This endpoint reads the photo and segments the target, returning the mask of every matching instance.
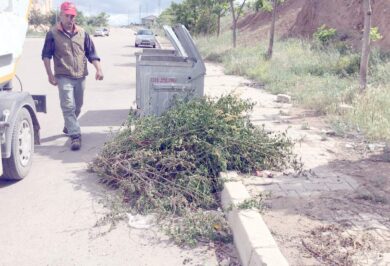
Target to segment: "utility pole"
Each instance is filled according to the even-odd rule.
[[[158,0],[158,15],[162,14],[161,13],[161,0]]]
[[[139,17],[140,25],[142,21],[141,17],[142,11],[142,6],[140,3],[139,8]]]

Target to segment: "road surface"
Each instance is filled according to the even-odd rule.
[[[63,120],[59,103],[57,88],[49,84],[40,55],[44,40],[40,38],[27,39],[24,48],[24,52],[17,69],[17,73],[23,83],[23,89],[35,94],[43,94],[47,96],[48,114],[39,114],[42,144],[35,147],[35,155],[30,175],[20,182],[0,182],[0,265],[181,265],[185,262],[189,265],[216,265],[216,256],[214,250],[204,247],[191,250],[184,250],[177,247],[151,230],[145,231],[131,229],[123,222],[114,230],[107,234],[103,234],[108,228],[94,226],[108,211],[101,202],[105,202],[109,193],[105,187],[99,184],[97,176],[86,171],[87,165],[94,157],[113,131],[125,121],[130,107],[135,105],[135,62],[134,33],[128,29],[112,29],[110,37],[96,37],[94,41],[102,61],[102,66],[105,77],[104,81],[94,81],[94,67],[89,64],[90,75],[88,76],[84,107],[80,116],[80,122],[82,129],[82,149],[76,152],[69,150],[69,139],[62,134]],[[14,90],[20,89],[18,83],[14,81]]]

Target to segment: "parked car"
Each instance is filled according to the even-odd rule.
[[[103,32],[105,33],[105,36],[109,36],[110,32],[111,31],[107,28],[103,28]]]
[[[141,29],[136,33],[135,46],[136,47],[142,46],[151,47],[155,48],[157,43],[155,36],[157,36],[151,30],[147,29]]]
[[[97,29],[94,31],[94,35],[95,37],[100,36],[104,37],[105,35],[106,37],[106,34],[103,29],[99,29],[101,28]]]

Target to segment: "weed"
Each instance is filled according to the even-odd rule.
[[[310,130],[310,128],[309,123],[305,121],[301,126],[301,129],[304,130]]]
[[[265,193],[259,193],[251,198],[247,199],[236,205],[232,204],[224,211],[232,211],[233,209],[244,210],[249,210],[251,209],[259,211],[259,212],[263,212],[265,209],[264,201],[268,198],[269,198],[270,194],[269,192]]]
[[[361,95],[355,99],[354,105],[355,105],[354,111],[348,113],[348,118],[351,123],[354,127],[358,128],[364,132],[370,139],[379,139],[390,140],[390,95],[389,86],[382,86],[377,88],[371,88],[363,95]]]
[[[388,85],[390,81],[390,57],[374,49],[370,58],[369,69],[369,88],[367,96],[359,96],[358,77],[360,58],[359,53],[353,51],[344,42],[335,42],[330,45],[318,47],[315,42],[311,43],[307,41],[292,39],[287,39],[275,43],[273,60],[268,61],[264,60],[263,55],[266,51],[267,43],[263,42],[255,46],[247,47],[242,45],[237,49],[232,49],[227,37],[231,33],[227,30],[221,39],[213,39],[209,43],[209,37],[204,39],[200,38],[198,43],[201,51],[211,55],[224,65],[226,74],[242,75],[265,85],[265,89],[275,94],[284,93],[291,95],[295,102],[306,108],[310,108],[321,114],[331,115],[336,120],[333,124],[337,126],[340,131],[348,131],[360,129],[372,139],[382,140],[389,139],[390,124],[388,116]],[[340,103],[354,106],[354,114],[340,114],[339,109]],[[324,28],[328,32],[323,36],[332,36],[330,29]],[[375,121],[368,119],[370,115],[379,118]]]
[[[176,219],[164,225],[165,232],[173,239],[176,244],[181,245],[195,246],[199,241],[204,242],[213,241],[227,243],[233,241],[233,236],[225,218],[220,212],[212,211],[207,211],[195,210],[184,213],[182,217]]]

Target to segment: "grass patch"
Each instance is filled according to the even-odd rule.
[[[380,139],[390,141],[390,85],[382,86],[369,88],[366,93],[355,98],[354,103],[354,109],[347,114],[347,121],[357,128],[357,129],[365,134],[368,138],[373,140]]]
[[[280,169],[297,165],[292,150],[292,143],[285,134],[271,135],[262,128],[256,127],[250,122],[248,114],[252,109],[253,103],[241,100],[237,96],[227,95],[215,101],[205,98],[176,103],[175,107],[160,117],[150,117],[138,118],[131,116],[126,127],[111,141],[106,143],[102,151],[90,166],[91,170],[99,174],[104,182],[120,189],[132,209],[140,214],[157,213],[162,220],[172,222],[167,231],[179,243],[195,244],[205,238],[211,240],[232,239],[221,215],[203,215],[219,208],[218,194],[222,188],[223,181],[220,176],[220,171],[233,170],[246,173],[261,169]],[[200,219],[203,227],[193,226],[194,219]]]
[[[198,37],[197,43],[203,56],[207,59],[222,63],[227,74],[231,74],[245,76],[260,83],[265,84],[265,88],[274,94],[283,93],[290,94],[295,102],[306,108],[310,108],[322,114],[337,116],[337,121],[342,121],[350,128],[359,128],[371,138],[378,140],[389,139],[390,126],[388,112],[390,106],[386,89],[390,81],[390,57],[374,49],[370,59],[369,78],[370,88],[365,96],[360,96],[358,88],[359,79],[358,75],[360,60],[360,55],[352,51],[339,43],[332,45],[325,46],[298,39],[291,39],[275,42],[273,59],[268,61],[264,57],[268,45],[265,41],[252,47],[247,47],[239,43],[237,49],[232,49],[231,39],[228,39],[232,32],[226,31],[220,38],[210,37]],[[348,104],[354,106],[354,115],[340,114],[339,109],[340,104]],[[375,115],[364,115],[364,113],[371,113],[371,110],[375,110]],[[373,122],[373,117],[378,120]]]

